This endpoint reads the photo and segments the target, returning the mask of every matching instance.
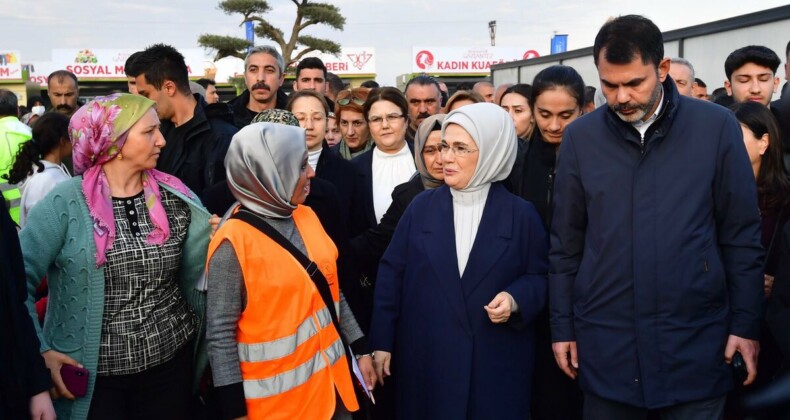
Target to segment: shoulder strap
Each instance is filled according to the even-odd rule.
[[[256,228],[291,254],[302,266],[307,272],[311,279],[314,283],[331,315],[332,321],[338,333],[342,337],[338,316],[336,312],[334,303],[328,283],[316,264],[297,248],[278,231],[271,226],[261,217],[243,208],[230,218],[238,219]]]

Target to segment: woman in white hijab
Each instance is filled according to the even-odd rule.
[[[225,159],[228,185],[237,202],[238,211],[219,228],[210,243],[207,270],[207,335],[208,352],[222,418],[280,418],[351,419],[350,412],[358,409],[349,367],[352,361],[347,355],[347,342],[360,356],[359,367],[370,390],[374,385],[375,375],[365,339],[339,289],[336,262],[338,252],[313,211],[302,204],[310,190],[310,179],[315,175],[308,162],[304,128],[271,123],[253,123],[239,131],[234,137]]]
[[[478,103],[460,108],[450,113],[442,124],[442,154],[445,185],[418,195],[406,211],[381,262],[376,286],[370,343],[375,352],[374,361],[380,380],[391,374],[397,378],[398,418],[456,419],[461,418],[529,418],[529,401],[534,352],[532,322],[546,302],[548,239],[537,212],[531,204],[509,193],[499,182],[508,176],[514,163],[517,138],[512,120],[504,110],[494,104]]]

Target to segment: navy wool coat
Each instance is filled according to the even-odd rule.
[[[525,419],[529,417],[531,377],[533,370],[534,348],[532,322],[545,304],[548,263],[547,256],[548,238],[536,209],[531,204],[511,194],[500,184],[492,184],[479,227],[463,277],[459,276],[455,247],[452,199],[448,186],[444,186],[419,194],[405,212],[381,261],[375,292],[374,311],[370,337],[371,349],[392,352],[392,373],[396,380],[398,417],[404,419],[453,419],[476,418]],[[492,324],[483,308],[501,291],[509,291],[521,310],[505,324]]]
[[[759,336],[763,289],[763,252],[760,242],[760,222],[754,177],[743,142],[741,127],[730,111],[717,105],[678,95],[674,82],[666,77],[662,113],[642,138],[639,132],[604,106],[568,125],[561,144],[555,185],[549,293],[553,342],[577,341],[580,385],[585,392],[634,406],[657,408],[724,395],[733,385],[732,375],[723,355],[729,334],[756,340]]]

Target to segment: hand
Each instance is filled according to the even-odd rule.
[[[484,306],[484,308],[487,312],[490,320],[494,323],[504,323],[508,321],[511,314],[513,299],[509,293],[500,291],[488,305]]]
[[[364,379],[368,390],[371,391],[374,389],[377,378],[377,374],[375,369],[373,365],[373,359],[368,355],[362,355],[357,361],[357,363]]]
[[[558,365],[563,372],[572,379],[576,378],[578,374],[578,355],[575,341],[570,341],[568,342],[557,342],[552,344],[552,348],[554,353],[555,359]]]
[[[214,238],[213,237],[215,233],[218,228],[221,219],[218,215],[214,214],[212,214],[209,220],[209,223],[211,227],[210,238]]]
[[[379,384],[383,386],[384,384],[384,378],[391,375],[390,368],[391,356],[391,352],[381,351],[375,351],[374,354],[373,361],[375,369]]]
[[[31,419],[36,420],[55,420],[56,416],[50,395],[47,391],[45,391],[33,396],[30,400],[29,406],[30,410]]]
[[[61,366],[66,364],[82,368],[83,366],[73,359],[66,355],[53,350],[49,350],[41,354],[50,372],[54,387],[49,391],[53,399],[64,397],[70,400],[74,400],[76,398],[67,389],[61,377],[60,372]]]
[[[744,361],[746,365],[748,374],[747,378],[743,383],[744,386],[750,385],[755,381],[757,374],[757,363],[760,346],[758,341],[739,337],[734,335],[730,335],[726,344],[724,357],[728,364],[732,362],[732,358],[735,352],[739,351],[743,357]]]
[[[775,278],[776,277],[772,276],[766,274],[765,276],[764,274],[764,289],[765,297],[768,298],[770,297]]]

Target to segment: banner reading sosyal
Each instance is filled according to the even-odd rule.
[[[126,79],[124,68],[128,56],[139,50],[133,49],[53,49],[52,54],[52,60],[48,62],[37,62],[32,66],[29,79],[42,85],[46,85],[46,78],[51,71],[63,69],[74,73],[80,80],[103,79],[115,79],[122,80]],[[189,77],[202,77],[204,73],[204,63],[203,50],[199,49],[178,49],[184,57],[188,68]]]

